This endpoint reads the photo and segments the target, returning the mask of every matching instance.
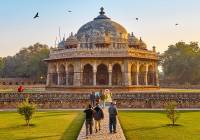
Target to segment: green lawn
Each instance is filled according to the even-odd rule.
[[[180,125],[173,127],[168,125],[166,125],[170,123],[166,116],[163,112],[149,111],[120,111],[119,116],[120,121],[127,140],[200,140],[200,112],[196,111],[182,111],[179,120],[176,122]]]
[[[0,112],[0,140],[53,140],[75,140],[78,134],[83,123],[83,118],[84,120],[83,113],[80,111],[47,111],[45,112],[36,112],[31,122],[32,126],[31,125],[28,129],[24,124],[25,122],[21,116],[15,112]]]

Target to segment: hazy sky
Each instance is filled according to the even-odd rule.
[[[38,42],[54,46],[55,39],[58,34],[59,26],[61,29],[61,34],[68,36],[70,32],[76,33],[81,26],[87,22],[93,20],[99,13],[99,8],[103,6],[108,17],[124,26],[128,32],[133,32],[136,36],[141,37],[147,44],[150,50],[154,44],[156,46],[158,51],[162,52],[167,49],[167,46],[181,40],[186,42],[195,41],[200,41],[200,0],[0,0],[0,57],[9,55],[13,55],[22,48]],[[32,18],[37,11],[39,14],[40,18],[36,19]],[[135,19],[136,16],[140,19],[138,23]],[[175,26],[176,22],[180,24],[178,27]],[[67,10],[72,10],[72,13],[68,13]]]

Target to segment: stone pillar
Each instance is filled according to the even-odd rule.
[[[61,81],[60,73],[57,73],[58,77],[58,81],[57,84],[60,85]]]
[[[47,75],[46,86],[49,86],[50,84],[50,74],[48,73]]]
[[[94,71],[93,74],[93,86],[96,86],[96,71]]]
[[[66,72],[66,86],[70,85],[68,83],[68,72]]]
[[[130,86],[131,84],[131,64],[130,66],[128,60],[124,60],[124,85],[126,86]]]
[[[76,64],[75,62],[74,73],[74,85],[76,86],[80,86],[81,84],[81,80],[80,82],[81,78],[81,67],[80,60],[77,60]]]
[[[97,71],[96,62],[93,66],[93,86],[96,86],[96,73]]]
[[[125,74],[124,64],[119,65],[121,66],[122,78],[122,79],[121,83],[122,81],[121,86],[124,86],[124,81],[125,77],[124,72]]]
[[[112,86],[112,64],[109,64],[108,68],[109,76],[109,86]]]
[[[155,75],[155,85],[158,86],[159,86],[159,82],[158,69],[156,64],[155,66],[155,72],[156,70]]]
[[[144,71],[145,77],[144,75],[145,80],[144,78],[145,85],[148,85],[148,76],[147,78],[148,74],[148,65],[146,63],[145,69],[145,73]]]
[[[57,85],[60,85],[60,77],[59,68],[59,64],[57,62],[57,66],[56,64],[57,67],[56,70],[58,78],[57,79]]]
[[[136,77],[135,75],[136,80],[136,84],[138,87],[139,83],[139,62],[137,62],[136,69]]]

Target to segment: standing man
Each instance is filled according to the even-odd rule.
[[[108,110],[109,114],[109,127],[110,133],[116,133],[116,125],[117,121],[116,123],[116,117],[118,114],[118,113],[115,103],[111,102],[111,103]]]
[[[86,115],[85,114],[86,121],[85,119],[86,131],[86,136],[88,136],[89,131],[91,135],[92,134],[93,120],[93,118],[94,110],[93,110],[91,105],[89,104],[87,109],[84,110],[84,112]]]
[[[104,119],[104,115],[103,111],[100,106],[99,103],[96,103],[96,107],[94,109],[94,113],[95,111],[94,115],[95,125],[96,133],[101,130],[101,124],[100,124],[102,119]]]

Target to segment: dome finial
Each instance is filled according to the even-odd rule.
[[[104,15],[105,14],[104,9],[102,6],[100,9],[102,11],[98,12],[101,14],[99,15]]]

